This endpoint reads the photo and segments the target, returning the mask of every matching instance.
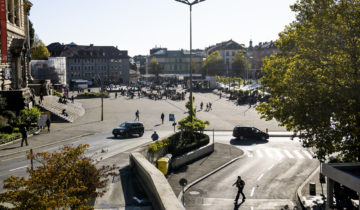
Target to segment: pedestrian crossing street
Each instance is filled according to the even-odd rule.
[[[247,157],[252,158],[263,158],[282,159],[286,158],[289,159],[314,159],[313,157],[313,153],[307,150],[290,150],[284,149],[268,148],[258,149],[246,148],[242,148],[246,153]]]

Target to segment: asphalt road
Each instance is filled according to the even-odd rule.
[[[312,153],[307,149],[302,148],[298,139],[293,140],[283,137],[271,137],[269,141],[249,140],[240,141],[233,139],[229,133],[219,131],[216,135],[216,141],[222,143],[231,144],[242,149],[246,152],[244,157],[188,189],[185,195],[185,203],[186,209],[192,209],[196,210],[205,209],[280,209],[286,207],[293,209],[296,205],[297,200],[295,192],[301,184],[319,164],[317,160],[312,158]],[[237,191],[236,187],[231,185],[236,181],[237,176],[241,176],[245,180],[246,184],[244,191],[246,198],[245,202],[235,205],[234,201]],[[240,196],[239,203],[241,202],[242,197]]]
[[[128,157],[129,155],[129,151],[138,148],[138,147],[151,141],[150,137],[153,132],[146,131],[142,137],[124,138],[114,138],[111,134],[106,132],[102,133],[99,133],[76,139],[73,139],[67,142],[61,142],[46,146],[33,149],[33,153],[44,152],[52,152],[56,150],[58,151],[64,144],[69,144],[75,146],[82,144],[89,144],[90,146],[86,154],[88,156],[96,160],[101,160],[99,164],[104,165],[111,165],[116,164],[119,168],[128,165],[129,161]],[[0,182],[1,190],[2,192],[3,180],[10,176],[26,176],[26,169],[31,167],[30,161],[26,159],[26,152],[20,152],[5,156],[0,157]],[[159,133],[162,137],[172,132],[160,131]],[[35,167],[40,164],[34,161],[34,167]]]
[[[65,144],[90,144],[90,149],[87,154],[101,160],[99,164],[116,165],[122,168],[128,164],[129,151],[136,149],[141,145],[150,141],[150,135],[155,129],[162,138],[173,131],[172,123],[167,120],[162,125],[160,117],[161,113],[167,114],[174,113],[177,121],[187,115],[184,105],[186,101],[160,100],[156,101],[145,98],[130,99],[123,97],[114,98],[113,92],[110,99],[104,99],[104,121],[100,121],[101,99],[86,99],[78,100],[86,110],[86,114],[72,123],[51,123],[51,133],[43,134],[29,138],[29,147],[19,149],[20,141],[14,145],[0,146],[0,188],[3,184],[3,180],[10,176],[26,176],[26,168],[31,166],[26,157],[25,149],[33,148],[35,153],[43,151],[51,152],[60,148]],[[281,199],[293,201],[295,187],[317,163],[308,158],[298,142],[271,138],[269,143],[264,143],[245,141],[241,144],[231,140],[231,132],[217,132],[215,140],[221,143],[233,144],[247,151],[247,155],[244,159],[240,160],[190,189],[188,195],[193,191],[199,191],[199,195],[195,192],[191,195],[195,198],[189,201],[189,209],[199,209],[208,205],[213,205],[215,210],[223,207],[218,207],[212,203],[223,203],[226,207],[231,207],[236,191],[231,185],[237,175],[241,174],[247,182],[245,193],[249,196],[254,186],[254,192],[242,206],[248,205],[252,199],[258,203],[255,207],[264,199]],[[194,105],[197,109],[197,118],[210,121],[209,129],[232,131],[234,125],[246,125],[258,127],[263,130],[267,128],[271,131],[284,131],[284,127],[279,127],[276,121],[266,121],[260,118],[254,107],[245,106],[238,106],[233,102],[224,98],[220,99],[217,95],[210,93],[194,93],[195,101]],[[146,132],[143,137],[127,139],[114,139],[111,134],[111,130],[122,122],[134,120],[137,108],[140,112],[140,119],[144,124]],[[105,204],[109,206],[121,206],[126,199],[124,195],[115,196],[107,195]],[[278,159],[275,152],[269,152],[268,149],[280,149],[287,150],[295,157],[290,159],[285,151],[281,151],[283,158]],[[209,111],[200,110],[200,102],[206,103],[211,102],[213,109]],[[118,192],[118,187],[113,180],[109,192]],[[214,181],[206,184],[205,188],[196,188],[208,180]],[[40,142],[46,146],[34,147],[34,142]],[[298,151],[304,158],[299,158],[294,150]],[[105,200],[99,200],[98,205],[103,204]],[[288,197],[281,195],[286,190]],[[263,174],[259,181],[254,181]],[[272,183],[265,183],[266,179]]]

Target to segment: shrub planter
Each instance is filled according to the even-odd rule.
[[[104,98],[109,98],[109,94],[105,92],[102,95],[101,93],[95,92],[86,92],[82,93],[76,96],[76,99],[81,99],[96,98],[101,98],[102,96],[103,95]]]

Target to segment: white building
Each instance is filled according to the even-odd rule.
[[[239,44],[236,42],[232,40],[231,40],[223,42],[219,43],[218,43],[205,49],[206,55],[208,55],[218,50],[223,59],[225,68],[224,73],[224,74],[228,75],[232,73],[232,59],[238,51],[243,50],[245,50],[245,46],[243,44]]]

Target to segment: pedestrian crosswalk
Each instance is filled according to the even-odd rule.
[[[260,149],[246,148],[241,148],[246,151],[246,153],[247,157],[252,158],[263,158],[282,159],[286,158],[291,159],[313,159],[313,153],[307,150],[289,150],[285,149],[267,148]]]

